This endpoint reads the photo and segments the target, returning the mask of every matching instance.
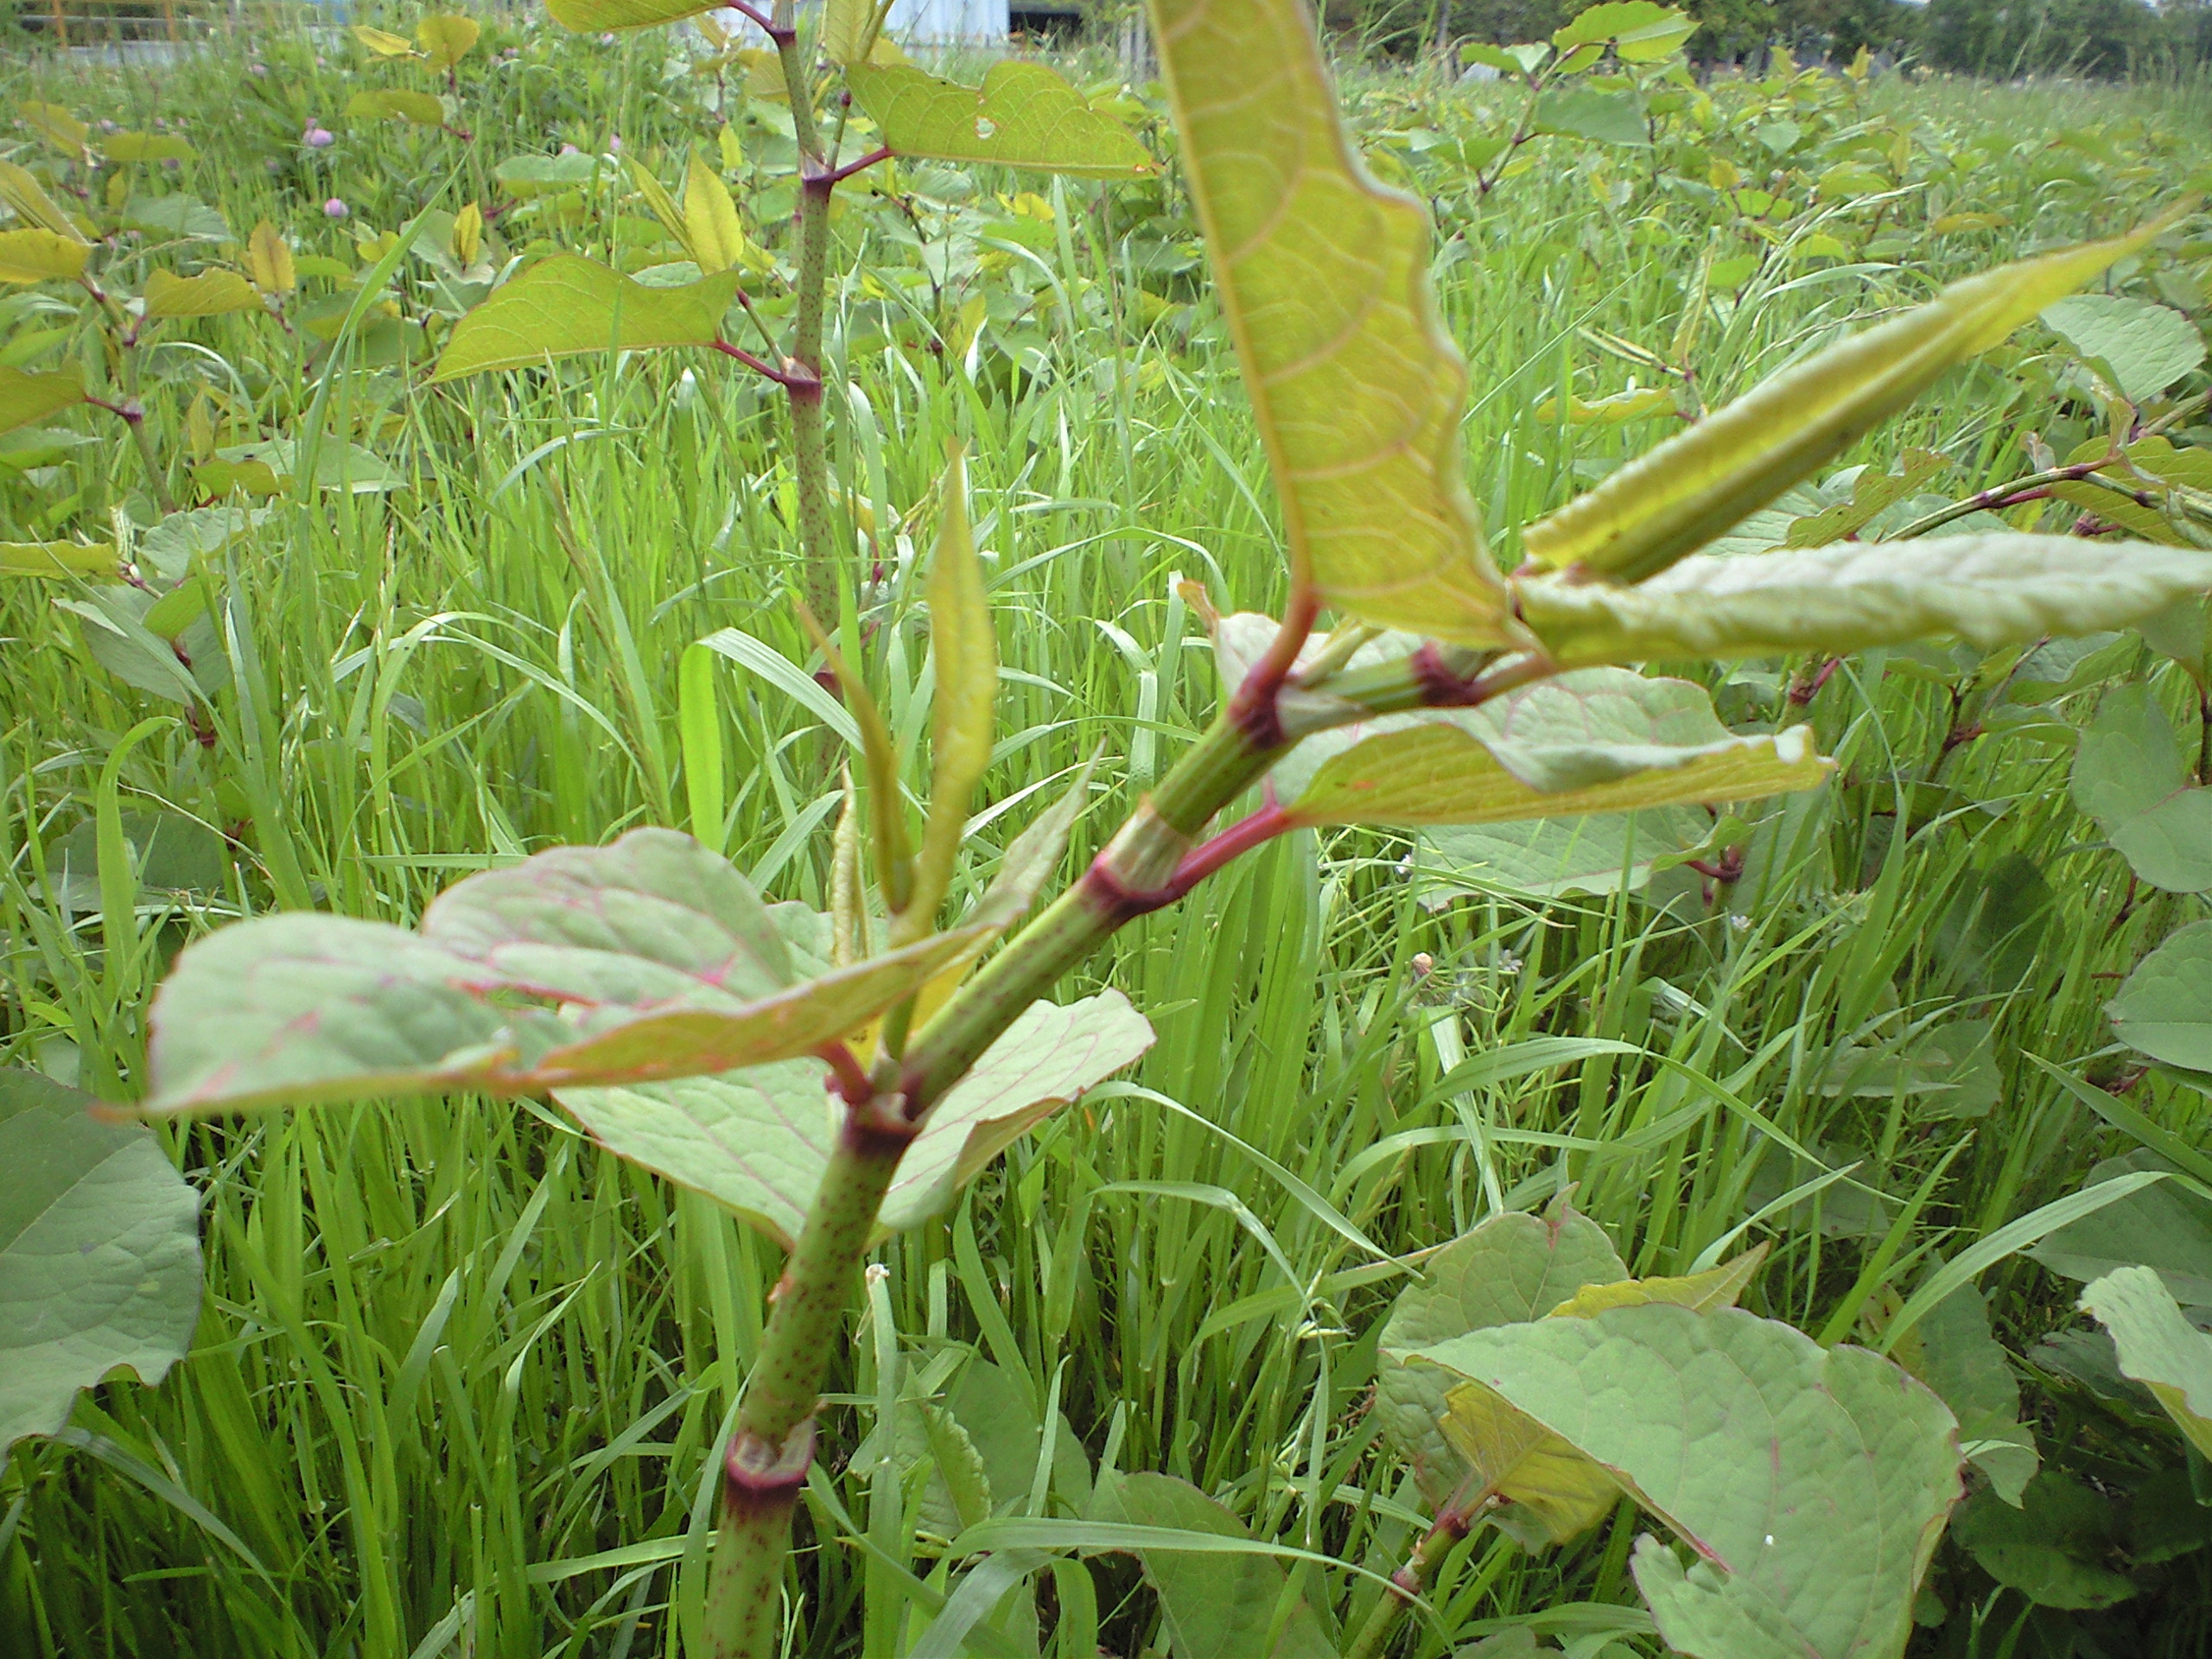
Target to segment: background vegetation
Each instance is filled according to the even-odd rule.
[[[1122,1080],[1017,1146],[949,1223],[896,1240],[826,1418],[830,1472],[814,1494],[797,1652],[903,1651],[899,1626],[857,1614],[864,1585],[886,1603],[932,1563],[867,1533],[867,1481],[841,1471],[880,1426],[886,1357],[925,1366],[965,1344],[1007,1491],[1058,1443],[1032,1497],[1071,1509],[1100,1468],[1164,1469],[1217,1496],[1260,1535],[1389,1569],[1413,1535],[1412,1498],[1367,1409],[1379,1320],[1402,1271],[1350,1242],[1349,1228],[1394,1254],[1570,1190],[1639,1274],[1684,1272],[1753,1217],[1773,1255],[1748,1304],[1817,1332],[1872,1335],[1935,1265],[2133,1146],[2033,1059],[2088,1073],[2193,1141],[2203,1096],[2113,1051],[2104,1009],[2114,986],[2202,900],[2139,887],[2066,780],[2076,731],[2122,677],[2145,677],[2192,748],[2204,720],[2195,687],[2133,633],[1992,660],[1931,650],[1750,668],[1715,681],[1724,713],[1747,724],[1808,717],[1843,765],[1835,783],[1777,816],[1560,882],[1554,849],[1302,834],[1132,929],[1093,967],[1148,1011],[1159,1044]],[[22,57],[15,96],[185,140],[175,163],[120,164],[86,181],[206,208],[209,251],[268,218],[299,257],[300,292],[276,315],[190,323],[149,357],[148,428],[196,499],[263,478],[270,515],[220,553],[226,667],[185,720],[120,743],[149,713],[177,712],[92,645],[54,588],[15,582],[1,594],[5,1059],[126,1095],[143,1060],[142,1010],[162,951],[292,886],[316,904],[410,921],[442,884],[554,841],[668,823],[717,842],[774,896],[828,903],[815,845],[836,804],[826,700],[789,608],[791,478],[770,390],[721,359],[641,359],[428,390],[419,372],[481,277],[446,223],[370,275],[423,211],[486,216],[489,259],[559,246],[644,268],[678,256],[611,161],[538,187],[559,151],[639,160],[664,181],[718,157],[772,265],[757,303],[777,305],[790,118],[742,63],[672,60],[669,41],[494,22],[442,127],[343,114],[355,92],[406,82],[345,35],[257,30],[154,73]],[[208,1306],[191,1357],[158,1391],[117,1382],[86,1396],[62,1439],[19,1446],[0,1478],[0,1647],[11,1654],[537,1656],[667,1651],[671,1605],[696,1594],[711,1458],[756,1341],[774,1249],[703,1205],[605,1156],[552,1110],[458,1099],[166,1131],[202,1198]],[[1346,68],[1376,169],[1432,200],[1440,229],[1436,280],[1476,385],[1465,454],[1490,522],[1532,518],[1775,366],[1940,281],[2141,217],[2204,162],[2202,86],[2033,89],[1802,74],[1722,79],[1626,147],[1544,137],[1500,165],[1498,91],[1433,67]],[[1173,180],[1035,191],[1014,177],[905,169],[841,219],[834,356],[850,386],[835,459],[911,750],[918,653],[897,601],[946,442],[963,438],[994,558],[1008,705],[988,792],[1006,820],[1103,744],[1112,788],[1140,790],[1217,690],[1195,600],[1259,609],[1280,599],[1263,466]],[[2212,1622],[2212,1532],[2191,1510],[2153,1537],[2150,1476],[2183,1466],[2169,1433],[2124,1386],[2100,1392],[2037,1347],[2077,1325],[2073,1283],[2010,1257],[1982,1280],[2038,1439],[2085,1497],[2058,1553],[2110,1576],[2069,1604],[1948,1546],[1922,1612],[1930,1651],[2201,1653]],[[1909,449],[1939,458],[1898,508],[1923,512],[2099,435],[2101,417],[2058,338],[2032,329],[1871,439],[1859,460],[1885,471]],[[1633,1513],[1548,1557],[1481,1531],[1447,1565],[1407,1652],[1539,1632],[1573,1652],[1648,1649],[1625,1566]],[[0,534],[21,540],[151,524],[137,454],[95,410],[59,417],[0,456]],[[732,786],[721,823],[692,822],[677,725],[678,656],[721,642],[715,685]],[[101,912],[94,816],[104,801],[137,828],[139,940],[118,950]],[[11,367],[81,357],[74,308],[33,288],[0,300]],[[1091,1567],[1098,1641],[1117,1655],[1162,1641],[1133,1563]],[[2114,278],[2200,329],[2212,252],[2201,240]],[[291,490],[270,445],[313,420],[346,446],[345,469]],[[1091,1630],[1065,1576],[1043,1597],[1046,1640],[1072,1655]],[[1156,105],[1097,64],[1098,99],[1164,145]],[[1764,531],[1849,499],[1855,474],[1806,491]],[[334,353],[337,321],[372,279],[371,327]],[[2039,498],[2012,511],[2065,528],[2083,509]]]

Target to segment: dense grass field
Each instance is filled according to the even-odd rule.
[[[1053,1118],[993,1166],[944,1223],[893,1238],[853,1334],[803,1525],[791,1651],[888,1656],[912,1651],[948,1574],[869,1452],[887,1401],[963,1344],[995,1492],[1079,1517],[1100,1470],[1161,1470],[1200,1485],[1258,1536],[1388,1573],[1419,1524],[1417,1502],[1368,1411],[1376,1332],[1414,1259],[1498,1210],[1573,1195],[1639,1274],[1684,1272],[1763,1238],[1772,1246],[1747,1305],[1827,1339],[1875,1338],[1929,1271],[2133,1147],[2034,1059],[2120,1090],[2136,1111],[2193,1144],[2204,1096],[2116,1048],[2103,1005],[2153,945],[2209,913],[2133,878],[2068,793],[2075,734],[2109,681],[2153,686],[2192,754],[2196,687],[2133,633],[2081,651],[1871,652],[1711,676],[1723,715],[1745,730],[1809,719],[1840,766],[1819,793],[1747,815],[1735,851],[1679,823],[1593,856],[1558,839],[1424,844],[1371,832],[1300,833],[1131,928],[1083,979],[1123,988],[1156,1026],[1138,1066]],[[702,353],[499,375],[431,387],[425,366],[486,281],[452,245],[448,216],[342,329],[363,274],[418,213],[482,204],[482,257],[589,251],[630,270],[679,257],[628,175],[518,199],[502,164],[569,145],[681,178],[687,149],[715,156],[772,264],[789,215],[789,111],[674,62],[665,33],[602,40],[502,16],[460,68],[446,128],[344,117],[363,87],[432,86],[338,33],[271,22],[157,68],[22,52],[0,72],[11,97],[184,138],[177,164],[119,163],[69,176],[87,192],[188,194],[223,222],[130,245],[200,260],[266,219],[302,262],[283,320],[251,313],[173,325],[142,352],[148,448],[181,505],[298,472],[204,565],[214,651],[206,698],[188,706],[114,673],[89,645],[72,583],[11,579],[0,589],[0,1061],[128,1099],[141,1085],[147,1001],[169,952],[219,920],[273,904],[407,921],[465,872],[641,824],[671,825],[721,848],[768,894],[826,906],[842,745],[793,611],[792,480],[779,397],[736,364]],[[697,1618],[714,1457],[780,1268],[778,1249],[706,1203],[615,1160],[553,1107],[466,1097],[165,1128],[164,1143],[201,1195],[207,1292],[194,1352],[159,1388],[105,1383],[0,1472],[0,1650],[10,1656],[609,1656],[673,1652]],[[832,447],[887,714],[911,760],[928,705],[909,582],[947,442],[964,439],[1011,733],[969,832],[997,847],[1096,748],[1102,802],[1075,835],[1077,857],[1210,715],[1219,695],[1195,583],[1224,611],[1281,603],[1268,472],[1173,172],[1106,187],[904,168],[838,220]],[[1510,565],[1516,530],[1681,424],[1846,328],[2005,257],[2139,222],[2212,158],[2212,93],[1788,74],[1712,86],[1648,148],[1544,137],[1501,175],[1472,136],[1507,96],[1433,68],[1345,67],[1344,88],[1376,169],[1434,205],[1440,298],[1475,389],[1464,432],[1472,491]],[[2034,324],[1865,442],[1870,465],[1936,456],[1897,512],[1918,515],[2068,457],[2102,418]],[[1518,1627],[1583,1656],[1656,1650],[1628,1572],[1633,1506],[1577,1544],[1535,1556],[1483,1529],[1447,1563],[1402,1651],[1444,1656]],[[2133,1589],[2111,1610],[2039,1611],[1949,1545],[1923,1602],[1929,1653],[2183,1655],[2212,1642],[2212,1552],[2109,1545]],[[2180,1442],[2126,1400],[2028,1365],[2036,1345],[2075,1323],[2075,1285],[2007,1254],[1979,1279],[2048,1463],[2125,1493]],[[0,457],[0,539],[107,539],[158,518],[144,454],[99,410],[75,410]],[[1070,1557],[1001,1617],[1017,1651],[1135,1656],[1169,1649],[1133,1560]],[[0,361],[48,367],[101,349],[61,288],[12,288]],[[117,938],[93,864],[103,801],[141,836],[135,938]],[[679,715],[679,662],[715,640],[712,724],[726,753],[719,793]],[[2203,242],[2111,280],[2206,320]],[[1375,1579],[1294,1558],[1290,1572],[1332,1626],[1357,1623]],[[1168,146],[1158,105],[1101,57],[1071,73]],[[1635,419],[1561,417],[1636,385],[1667,395]],[[2033,500],[2011,523],[2064,529],[2085,509]],[[22,161],[45,152],[29,128],[0,134]]]

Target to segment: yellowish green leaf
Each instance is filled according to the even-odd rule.
[[[2190,1323],[2156,1270],[2133,1264],[2116,1269],[2087,1287],[2081,1300],[2082,1308],[2095,1316],[2112,1334],[2120,1373],[2147,1386],[2199,1452],[2212,1458],[2212,1339]]]
[[[251,232],[246,250],[247,270],[254,287],[265,295],[285,296],[296,289],[297,277],[290,245],[270,220],[263,219]]]
[[[721,321],[737,284],[736,273],[726,272],[681,287],[652,288],[580,256],[558,254],[521,273],[456,325],[432,378],[442,382],[486,371],[541,365],[550,359],[595,352],[709,345],[719,337]]]
[[[1092,109],[1076,88],[1042,63],[1004,59],[990,67],[979,88],[932,76],[912,65],[855,62],[845,72],[854,98],[876,123],[885,144],[899,156],[1030,168],[1110,180],[1144,176],[1157,170],[1152,157],[1124,126]]]
[[[0,369],[0,431],[10,431],[35,423],[84,400],[85,391],[80,372],[73,367],[50,372],[38,372],[8,367]]]
[[[82,275],[89,251],[87,245],[44,229],[24,229],[0,232],[0,283],[29,283],[56,279],[75,279]]]
[[[687,255],[706,270],[693,243],[690,230],[684,215],[671,195],[639,158],[632,156],[624,158],[633,186],[666,230],[683,247]]]
[[[85,244],[88,239],[77,222],[52,200],[36,178],[20,164],[0,161],[0,200],[31,225],[72,241]]]
[[[1550,1312],[1548,1317],[1587,1318],[1611,1308],[1663,1303],[1688,1307],[1702,1313],[1735,1305],[1767,1255],[1769,1247],[1763,1243],[1706,1272],[1677,1277],[1656,1277],[1585,1286]]]
[[[1544,576],[1516,583],[1522,615],[1555,660],[1567,664],[1778,655],[1805,649],[1839,652],[1941,635],[1955,635],[1981,647],[2116,628],[2150,616],[2183,595],[2212,588],[2212,553],[2144,543],[2104,543],[2055,536],[1995,533],[1724,557],[1688,557],[1637,586]]]
[[[874,34],[878,7],[875,0],[824,0],[819,39],[821,51],[833,62],[846,66],[866,58]]]
[[[964,458],[955,448],[944,474],[940,523],[927,580],[931,659],[934,665],[931,797],[924,841],[916,861],[913,896],[897,937],[911,937],[932,926],[960,846],[972,796],[989,761],[995,734],[998,666],[994,627],[967,513]]]
[[[379,58],[401,58],[416,55],[413,43],[403,36],[365,25],[353,25],[351,32],[359,42]]]
[[[38,101],[21,101],[16,107],[21,120],[50,146],[73,156],[82,156],[90,132],[86,125],[62,106]]]
[[[1594,1525],[1611,1510],[1621,1491],[1618,1484],[1605,1470],[1489,1389],[1472,1382],[1449,1389],[1441,1429],[1445,1438],[1471,1468],[1475,1492],[1487,1491],[1524,1507],[1537,1518],[1554,1543],[1567,1541]]]
[[[474,266],[483,246],[485,227],[483,214],[480,205],[473,200],[464,205],[455,214],[448,241],[448,251],[457,264],[465,270]]]
[[[481,34],[480,24],[468,16],[455,15],[435,15],[424,18],[417,24],[416,38],[433,70],[449,70],[474,47]]]
[[[723,181],[695,153],[688,162],[682,221],[688,230],[688,245],[702,272],[712,276],[746,263],[750,251],[735,202]]]
[[[109,161],[118,162],[189,162],[197,159],[197,153],[188,143],[176,135],[125,131],[104,135],[99,148]]]
[[[0,542],[0,575],[58,577],[114,574],[120,567],[117,549],[111,543],[82,544],[55,541],[27,543]]]
[[[1719,722],[1701,687],[1614,671],[1564,675],[1521,690],[1477,709],[1389,717],[1308,739],[1275,769],[1278,790],[1293,796],[1287,810],[1298,823],[1461,824],[1619,811],[1681,802],[1719,803],[1760,798],[1818,785],[1830,770],[1804,726],[1770,734],[1737,735]]]
[[[641,28],[682,19],[716,9],[720,0],[548,0],[547,10],[563,26],[582,33]]]
[[[2166,228],[2171,214],[2123,237],[2054,252],[1965,279],[1903,317],[1847,340],[1774,377],[1698,425],[1608,476],[1599,486],[1526,530],[1522,544],[1529,559],[1557,570],[1574,566],[1632,582],[1658,572],[1762,507],[1917,397],[1948,366],[1993,346],[2020,325]]]
[[[374,89],[354,93],[344,111],[347,119],[399,118],[420,125],[435,126],[443,124],[446,112],[441,99],[429,92],[404,89]]]
[[[1459,426],[1465,382],[1464,365],[1437,315],[1430,288],[1427,221],[1421,203],[1373,180],[1348,142],[1306,8],[1294,0],[1230,5],[1209,0],[1155,0],[1151,10],[1191,187],[1213,261],[1217,293],[1229,322],[1276,482],[1295,588],[1367,621],[1477,645],[1509,643],[1517,635],[1463,482]]]
[[[1574,425],[1616,425],[1653,416],[1675,412],[1677,404],[1674,395],[1663,388],[1632,389],[1590,401],[1570,394],[1565,410],[1568,423]],[[1558,420],[1561,408],[1557,397],[1547,397],[1535,405],[1533,412],[1539,420]]]
[[[149,274],[143,292],[144,315],[148,319],[192,318],[224,315],[252,308],[257,303],[253,287],[235,271],[213,268],[185,278],[159,268]]]

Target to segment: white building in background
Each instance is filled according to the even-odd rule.
[[[918,43],[995,42],[1005,40],[1011,27],[1010,0],[894,0],[887,26],[898,39]]]

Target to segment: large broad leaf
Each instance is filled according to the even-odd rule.
[[[1642,94],[1632,90],[1611,92],[1582,87],[1548,90],[1538,97],[1530,118],[1530,129],[1537,133],[1568,135],[1605,143],[1625,146],[1649,146],[1650,139],[1646,103]]]
[[[437,127],[444,123],[446,113],[443,104],[436,95],[412,89],[372,89],[356,92],[348,101],[344,113],[348,120],[402,119],[415,124]]]
[[[1503,644],[1517,636],[1463,484],[1459,430],[1465,367],[1437,316],[1429,285],[1427,218],[1419,202],[1372,180],[1348,143],[1308,10],[1298,0],[1153,0],[1152,15],[1194,201],[1210,246],[1217,286],[1278,486],[1294,587],[1366,621],[1474,645]]]
[[[1912,401],[1949,365],[1992,347],[2018,326],[2165,228],[2163,219],[2122,238],[2056,252],[1965,279],[1920,308],[1821,353],[1775,377],[1685,433],[1609,475],[1599,486],[1525,531],[1522,547],[1530,559],[1557,569],[1576,565],[1630,581],[1649,575],[1704,544],[1842,452],[1879,422]]]
[[[1135,1471],[1101,1483],[1090,1514],[1093,1522],[1155,1529],[1181,1536],[1163,1539],[1161,1548],[1135,1546],[1147,1580],[1160,1598],[1161,1618],[1177,1654],[1241,1659],[1337,1659],[1338,1650],[1302,1598],[1284,1610],[1287,1576],[1279,1562],[1248,1550],[1209,1551],[1201,1547],[1206,1536],[1242,1543],[1251,1539],[1249,1529],[1230,1510],[1187,1482],[1163,1474]]]
[[[80,372],[73,367],[52,372],[34,372],[14,368],[0,368],[0,431],[10,430],[33,423],[84,400],[85,392]]]
[[[645,829],[601,849],[561,849],[461,883],[432,905],[419,934],[375,922],[295,912],[226,927],[185,950],[154,1002],[149,1113],[164,1114],[471,1088],[502,1092],[674,1078],[792,1058],[838,1039],[922,983],[986,930],[970,926],[795,983],[782,936],[741,875],[687,836]]]
[[[1563,54],[1579,47],[1610,45],[1623,63],[1654,63],[1675,54],[1700,25],[1689,14],[1649,0],[1604,0],[1580,12],[1551,36],[1554,46]]]
[[[2041,319],[2082,356],[2104,365],[2116,378],[2114,389],[2133,404],[2145,402],[2206,361],[2205,340],[2195,324],[2182,313],[2151,302],[2111,295],[2087,294],[2063,298],[2044,310]]]
[[[217,268],[182,278],[169,271],[157,269],[148,275],[143,295],[144,314],[148,319],[207,317],[256,308],[259,301],[251,285],[237,272]]]
[[[1649,1306],[1478,1331],[1422,1351],[1420,1357],[1486,1388],[1605,1468],[1690,1545],[1700,1559],[1686,1571],[1668,1547],[1647,1537],[1637,1548],[1634,1572],[1669,1646],[1702,1659],[1789,1655],[1799,1659],[1896,1655],[1908,1633],[1915,1591],[1961,1485],[1954,1420],[1938,1398],[1886,1361],[1851,1346],[1825,1350],[1795,1329],[1733,1309],[1702,1314],[1675,1306]]]
[[[1459,898],[1503,892],[1540,898],[1639,891],[1654,877],[1661,861],[1688,854],[1709,841],[1714,825],[1711,815],[1698,806],[1647,808],[1632,814],[1590,814],[1562,818],[1534,818],[1509,823],[1430,828],[1417,841],[1411,873],[1417,895],[1427,908],[1440,909]]]
[[[2195,922],[2177,930],[2132,973],[2107,1008],[2120,1039],[2159,1062],[2197,1071],[2212,1071],[2212,920]]]
[[[825,1090],[823,1065],[807,1060],[635,1087],[562,1090],[560,1102],[607,1148],[709,1197],[763,1228],[788,1248],[797,1240],[847,1109]],[[943,1212],[963,1185],[1029,1128],[1141,1054],[1153,1039],[1150,1027],[1118,993],[1109,991],[1066,1007],[1033,1003],[935,1108],[902,1160],[879,1216],[886,1231],[907,1229]]]
[[[2047,1234],[2025,1252],[2051,1271],[2083,1282],[2095,1280],[2121,1266],[2145,1265],[2158,1272],[2172,1294],[2187,1306],[2212,1306],[2212,1202],[2177,1181],[2157,1180],[2136,1189]],[[2083,1185],[2084,1193],[2115,1179],[2171,1167],[2145,1148],[2095,1164]]]
[[[2080,1305],[2105,1325],[2114,1341],[2121,1374],[2147,1386],[2200,1453],[2212,1458],[2212,1339],[2188,1322],[2158,1274],[2145,1266],[2121,1268],[2088,1286]]]
[[[431,378],[439,383],[490,370],[537,365],[553,359],[594,352],[711,345],[720,335],[721,321],[739,283],[739,272],[728,270],[685,286],[650,287],[582,256],[562,254],[546,259],[511,280],[456,325]]]
[[[2018,1507],[2009,1507],[1993,1493],[1979,1494],[1963,1508],[1953,1529],[1954,1539],[1998,1582],[2017,1590],[2038,1605],[2072,1610],[2099,1610],[2133,1597],[2138,1587],[2133,1580],[2105,1565],[2120,1546],[2117,1506],[2109,1499],[2054,1471],[2045,1471],[2027,1485]]]
[[[1586,1453],[1480,1382],[1464,1380],[1449,1388],[1441,1431],[1468,1465],[1476,1497],[1495,1495],[1522,1508],[1534,1518],[1541,1541],[1565,1542],[1595,1525],[1611,1511],[1621,1490],[1612,1473]],[[1546,1316],[1552,1319],[1586,1319],[1615,1308],[1662,1303],[1705,1312],[1733,1304],[1766,1254],[1764,1245],[1720,1267],[1688,1276],[1587,1284]]]
[[[1431,1365],[1408,1365],[1402,1356],[1477,1329],[1539,1319],[1584,1286],[1625,1281],[1630,1275],[1601,1227],[1563,1204],[1545,1217],[1510,1211],[1491,1217],[1429,1259],[1421,1281],[1401,1292],[1381,1332],[1376,1398],[1387,1436],[1409,1465],[1431,1508],[1440,1508],[1460,1494],[1474,1469],[1443,1431],[1450,1376]]]
[[[55,279],[74,280],[83,274],[91,249],[80,238],[67,237],[47,229],[35,227],[0,232],[0,282],[25,284]]]
[[[2138,876],[2152,886],[2171,892],[2196,893],[2212,890],[2212,788],[2196,786],[2171,721],[2148,685],[2133,682],[2107,694],[2077,747],[2071,784],[2075,803],[2095,820]]]
[[[201,1303],[196,1196],[144,1128],[105,1122],[90,1115],[91,1098],[33,1072],[0,1069],[0,1163],[9,1176],[0,1185],[0,1464],[16,1440],[58,1432],[69,1417],[76,1392],[121,1368],[153,1384],[188,1352]]]
[[[2155,613],[2183,594],[2212,587],[2212,553],[2143,543],[2102,543],[2056,536],[1996,533],[1728,557],[1690,556],[1636,586],[1543,577],[1516,583],[1523,615],[1554,658],[1563,664],[1777,655],[1806,649],[1839,652],[1941,635],[1958,635],[1981,648],[2119,627]]]
[[[575,31],[596,32],[645,27],[688,17],[715,9],[720,0],[547,0],[547,10],[556,22]]]
[[[971,163],[988,163],[1110,180],[1143,176],[1157,170],[1152,156],[1125,127],[1090,108],[1081,93],[1057,73],[1040,63],[1008,59],[991,66],[979,88],[943,79],[906,63],[853,62],[844,71],[855,99],[877,124],[885,145],[899,156]]]
[[[1738,736],[1720,724],[1703,689],[1688,682],[1651,678],[1620,669],[1566,675],[1522,689],[1475,709],[1395,716],[1310,738],[1275,770],[1279,791],[1297,790],[1287,810],[1301,823],[1467,824],[1594,812],[1618,812],[1672,803],[1736,801],[1818,785],[1830,766],[1815,749],[1809,728],[1796,727],[1779,734]],[[1306,772],[1308,749],[1328,756]]]

